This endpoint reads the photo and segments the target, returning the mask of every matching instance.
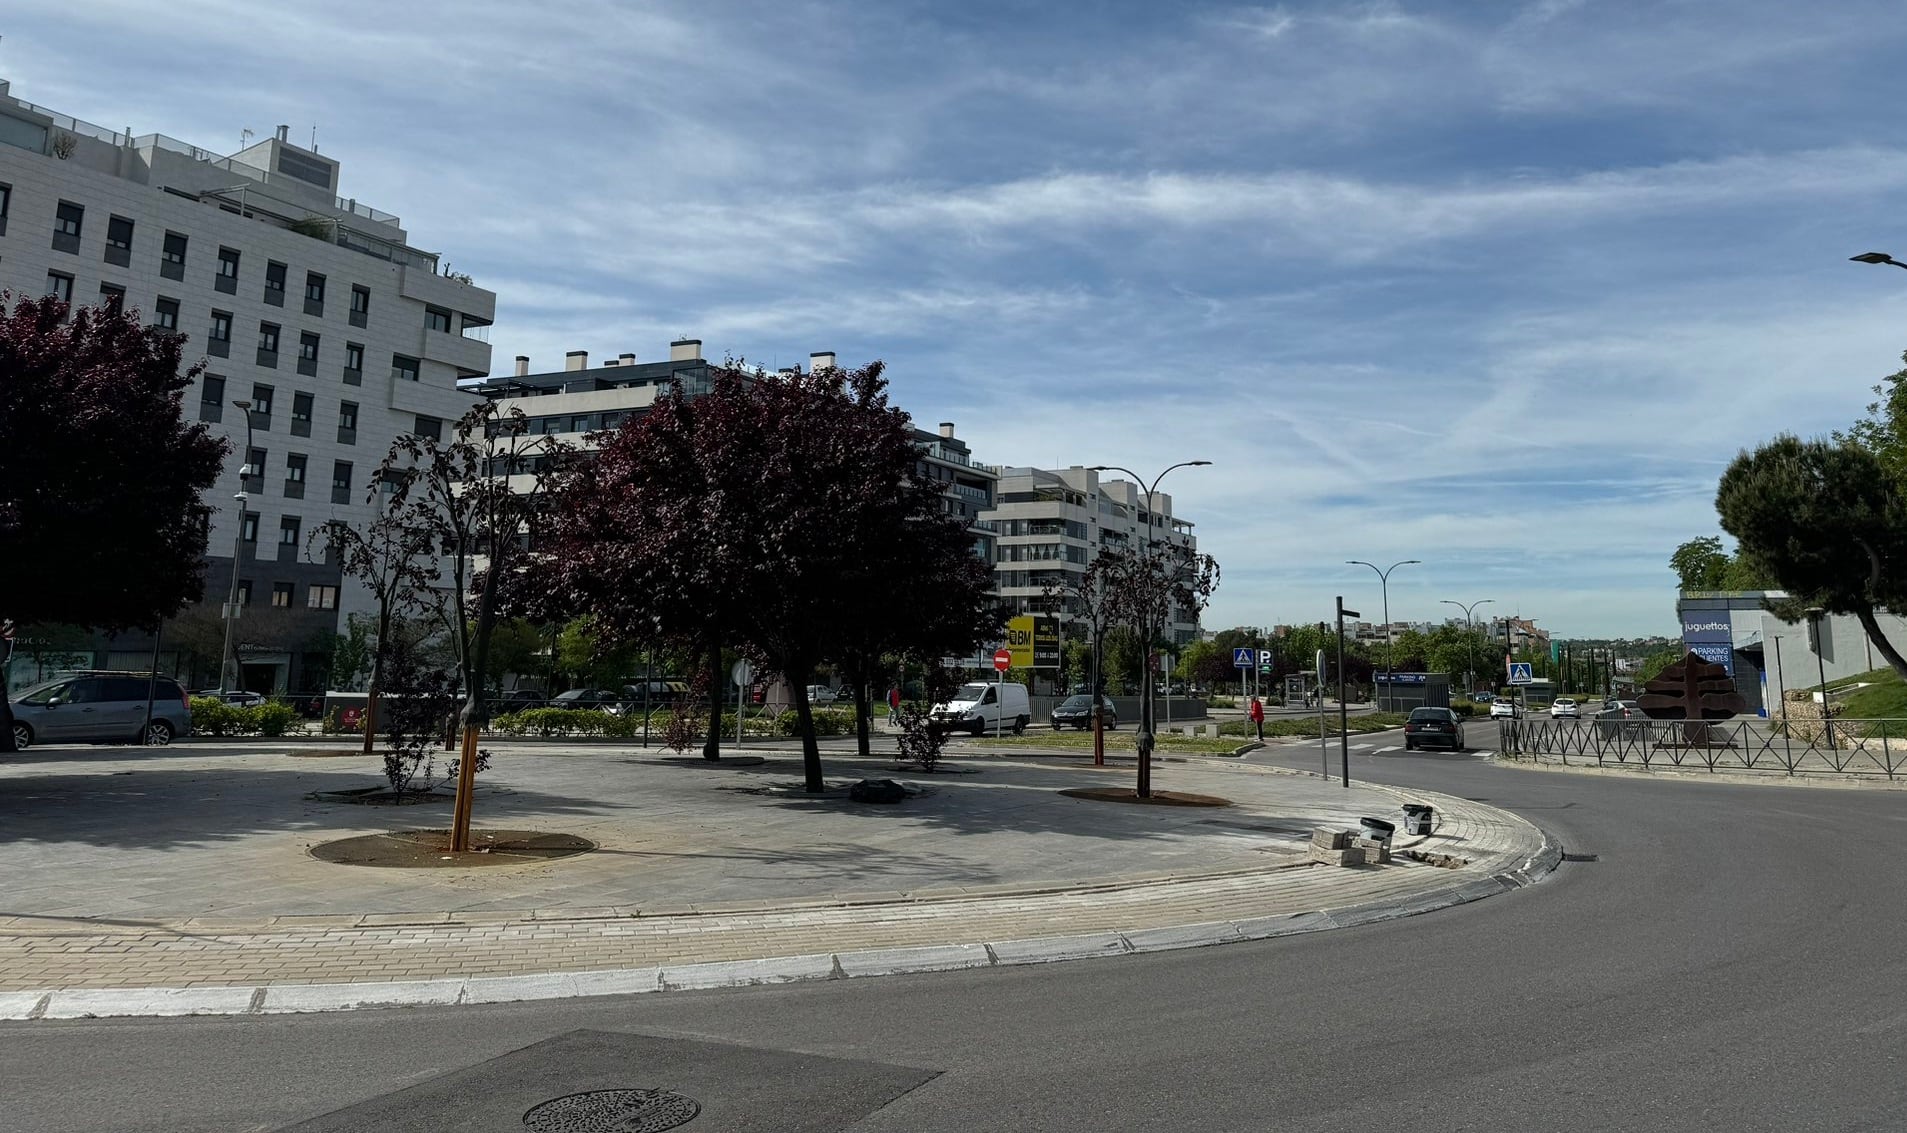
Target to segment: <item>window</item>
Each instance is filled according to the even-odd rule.
[[[0,235],[4,235],[6,228],[6,218],[10,207],[11,186],[0,182]]]
[[[353,467],[351,462],[337,461],[334,465],[332,484],[332,503],[349,503],[351,498]]]
[[[293,435],[306,436],[310,434],[314,403],[314,397],[311,393],[297,392],[294,396],[291,418]]]
[[[252,447],[247,450],[246,464],[243,469],[245,491],[262,493],[264,476],[268,460],[268,452],[262,448]]]
[[[309,315],[321,316],[323,312],[326,282],[326,276],[313,272],[308,272],[305,287],[304,312]]]
[[[218,254],[218,263],[215,286],[218,291],[230,294],[236,293],[240,259],[240,251],[227,247],[220,247]]]
[[[333,585],[310,585],[307,592],[307,607],[314,609],[332,610],[337,608],[338,592],[338,587]]]
[[[241,540],[250,543],[256,543],[258,538],[258,514],[247,512],[241,516]]]
[[[580,433],[590,431],[590,418],[587,414],[570,417],[569,431]]]
[[[251,400],[252,404],[251,412],[263,421],[254,423],[256,427],[269,429],[269,421],[272,411],[274,392],[274,387],[256,383],[253,388]]]
[[[225,395],[225,379],[218,375],[207,374],[200,377],[200,420],[215,423],[221,421]]]
[[[164,278],[183,280],[188,240],[186,236],[168,231],[164,237],[162,254],[161,273]]]
[[[211,312],[211,323],[208,335],[208,353],[221,357],[229,356],[232,325],[232,313],[215,310]]]
[[[306,477],[308,458],[305,454],[293,453],[286,456],[286,473],[284,485],[284,494],[289,498],[303,498]]]
[[[125,293],[125,288],[109,283],[102,283],[100,287],[100,305],[108,311],[115,312],[122,310]]]
[[[251,603],[251,596],[252,584],[250,580],[240,580],[236,586],[238,605],[248,607]],[[254,534],[255,532],[255,519],[254,521]]]
[[[441,439],[442,429],[442,422],[439,418],[423,415],[416,415],[412,434],[419,437],[435,441]]]
[[[56,250],[77,254],[83,227],[84,207],[68,202],[62,201],[57,204],[55,229],[53,234],[52,247]]]
[[[339,443],[354,444],[358,421],[358,404],[346,401],[340,403],[337,439]]]
[[[73,277],[57,272],[49,272],[47,278],[47,287],[46,294],[57,298],[70,304],[72,299]]]
[[[268,264],[265,279],[264,301],[270,305],[282,306],[284,302],[284,295],[287,272],[287,265],[271,260]]]
[[[177,300],[161,296],[155,302],[155,324],[163,329],[174,331],[178,330],[179,304]]]
[[[446,310],[432,306],[426,306],[426,329],[448,333],[451,329],[451,313]]]
[[[290,582],[273,582],[272,606],[276,608],[288,608],[292,605],[295,589],[295,584]]]
[[[392,357],[392,377],[396,380],[419,381],[419,360],[394,353]]]
[[[285,516],[281,518],[279,544],[284,545],[296,545],[299,539],[301,520],[295,516]]]
[[[359,385],[362,381],[363,359],[363,345],[355,343],[347,343],[345,357],[343,379],[346,384]]]
[[[260,326],[257,353],[257,361],[260,366],[276,367],[280,336],[280,327],[275,324],[261,322]]]
[[[130,266],[130,252],[134,229],[134,222],[126,218],[115,216],[109,218],[104,257],[105,261],[120,266]]]
[[[354,284],[352,288],[349,318],[350,324],[355,327],[363,327],[367,325],[370,300],[370,293],[368,289]]]
[[[299,348],[298,372],[308,376],[315,376],[317,372],[320,336],[309,332],[301,332]]]

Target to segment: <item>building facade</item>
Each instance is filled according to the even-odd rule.
[[[399,218],[339,194],[339,161],[290,142],[286,128],[227,157],[156,133],[138,136],[81,122],[16,98],[0,79],[0,288],[27,295],[54,294],[76,305],[114,304],[186,336],[185,362],[205,361],[205,373],[186,394],[186,411],[232,441],[233,455],[207,499],[213,506],[205,601],[215,617],[235,581],[243,613],[237,627],[244,687],[274,693],[319,691],[327,634],[372,605],[367,593],[306,547],[312,531],[333,518],[364,525],[374,514],[366,499],[370,478],[396,435],[441,433],[475,401],[457,382],[489,373],[494,295],[441,268],[438,255],[412,247]],[[142,668],[150,663],[151,640],[125,637],[101,643],[88,663]]]
[[[996,591],[1014,614],[1049,610],[1053,603],[1046,597],[1050,588],[1070,586],[1105,550],[1140,552],[1151,540],[1197,553],[1193,524],[1173,514],[1170,494],[1156,493],[1148,501],[1141,487],[1120,479],[1104,480],[1091,468],[1075,466],[1066,469],[1046,470],[1029,467],[1006,467],[999,471],[996,506],[979,517],[991,524],[996,542],[994,555]],[[1175,609],[1165,631],[1174,644],[1186,644],[1198,639],[1198,620],[1189,610]],[[1079,616],[1078,603],[1069,601],[1057,613],[1068,619]]]
[[[647,411],[664,390],[679,385],[692,397],[710,391],[715,368],[704,358],[700,339],[672,341],[668,359],[640,363],[632,352],[592,366],[587,351],[568,352],[563,370],[532,373],[529,357],[517,356],[513,374],[466,383],[466,389],[526,415],[532,433],[553,435],[580,448],[588,448],[588,433],[614,428]],[[975,461],[967,444],[956,436],[954,422],[941,422],[936,433],[916,428],[913,435],[921,454],[919,474],[940,486],[943,511],[963,521],[973,538],[976,554],[991,563],[994,552],[994,529],[981,516],[993,506],[998,470]],[[810,353],[809,371],[834,368],[837,357],[831,352]],[[798,367],[778,372],[795,373]]]

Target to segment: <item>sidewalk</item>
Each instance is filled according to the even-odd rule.
[[[477,827],[554,830],[594,839],[598,851],[550,863],[475,869],[392,870],[321,864],[305,847],[357,833],[444,825],[447,807],[372,808],[311,800],[309,791],[372,783],[376,764],[357,755],[310,759],[275,750],[35,749],[0,768],[0,874],[10,879],[0,918],[0,1018],[315,1010],[376,1003],[470,1002],[863,975],[1109,955],[1311,931],[1439,908],[1527,883],[1553,868],[1557,848],[1524,820],[1468,800],[1325,780],[1229,760],[1177,759],[1158,766],[1155,787],[1230,797],[1237,805],[1214,809],[1142,807],[1061,797],[1060,787],[1129,785],[1132,769],[983,756],[954,759],[940,775],[897,772],[891,762],[825,755],[831,786],[887,775],[927,787],[927,794],[888,808],[800,794],[798,758],[771,748],[754,768],[665,762],[656,751],[542,745],[500,748],[477,801]],[[1428,839],[1399,838],[1393,864],[1356,870],[1308,864],[1304,849],[1312,826],[1355,827],[1361,815],[1398,820],[1401,801],[1431,802],[1439,824]],[[1400,852],[1414,845],[1470,861],[1458,870],[1409,861]]]

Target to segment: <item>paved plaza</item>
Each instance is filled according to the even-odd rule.
[[[485,979],[559,977],[563,994],[697,985],[701,968],[808,958],[759,970],[765,979],[844,975],[1122,952],[1332,926],[1332,911],[1426,909],[1493,892],[1488,879],[1523,870],[1545,848],[1542,834],[1521,819],[1468,800],[1335,782],[1231,759],[1178,757],[1158,765],[1154,787],[1233,799],[1226,808],[1136,806],[1064,797],[1062,788],[1129,785],[1131,764],[1097,768],[1076,756],[962,754],[931,775],[830,751],[826,796],[802,794],[798,754],[776,747],[751,766],[712,765],[621,745],[500,744],[476,801],[476,827],[554,831],[594,840],[596,851],[551,862],[482,868],[390,869],[324,863],[307,852],[313,844],[352,835],[447,825],[448,805],[359,806],[319,794],[378,783],[376,759],[298,740],[291,746],[200,744],[161,749],[35,748],[0,765],[0,875],[8,879],[0,920],[0,1016],[85,1014],[87,989],[201,989],[181,1010],[257,1010],[342,1005],[358,992],[309,992],[310,984],[368,988],[424,980],[465,1000],[483,996]],[[1470,861],[1458,870],[1407,860],[1358,870],[1310,864],[1304,848],[1314,827],[1355,828],[1365,815],[1401,822],[1400,803],[1420,798],[1438,808],[1432,836],[1398,841]],[[891,776],[923,790],[897,806],[851,803],[841,789],[858,778]],[[721,982],[748,982],[748,971],[727,970]]]

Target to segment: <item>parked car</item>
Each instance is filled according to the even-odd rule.
[[[571,689],[558,694],[550,700],[549,706],[553,708],[610,710],[623,699],[617,692],[601,689]]]
[[[256,707],[267,703],[268,698],[262,694],[245,690],[226,690],[210,689],[191,693],[191,696],[217,699],[226,704],[237,707]]]
[[[1601,718],[1639,718],[1643,716],[1637,701],[1628,699],[1610,699],[1605,701],[1599,716]]]
[[[1568,718],[1581,719],[1581,707],[1575,699],[1567,697],[1557,697],[1550,706],[1550,714],[1553,719]]]
[[[997,729],[1020,734],[1030,722],[1030,700],[1026,686],[1019,683],[972,682],[961,686],[944,704],[936,705],[932,710],[929,725],[941,731],[967,730],[978,736]]]
[[[808,685],[807,690],[807,697],[810,703],[818,706],[834,704],[841,697],[835,690],[827,685]]]
[[[1490,717],[1495,718],[1501,717],[1514,719],[1522,717],[1522,711],[1519,705],[1514,700],[1507,698],[1500,698],[1491,700],[1490,707]]]
[[[1411,710],[1405,725],[1405,749],[1412,750],[1428,746],[1446,746],[1456,751],[1467,750],[1461,718],[1451,709],[1443,707],[1419,707]]]
[[[142,743],[164,747],[174,739],[191,734],[191,711],[188,693],[174,678],[124,672],[84,671],[44,682],[21,693],[12,704],[15,747],[22,751],[34,743],[65,742]],[[149,693],[152,697],[150,728],[146,724]]]
[[[1090,728],[1092,721],[1092,697],[1086,693],[1068,697],[1053,708],[1050,713],[1050,725],[1056,732],[1066,725],[1082,731]],[[1111,698],[1101,696],[1100,712],[1104,728],[1108,730],[1117,729],[1117,710]]]
[[[493,698],[491,702],[492,711],[500,714],[540,708],[546,706],[547,702],[542,693],[531,689],[515,689],[508,690]]]

